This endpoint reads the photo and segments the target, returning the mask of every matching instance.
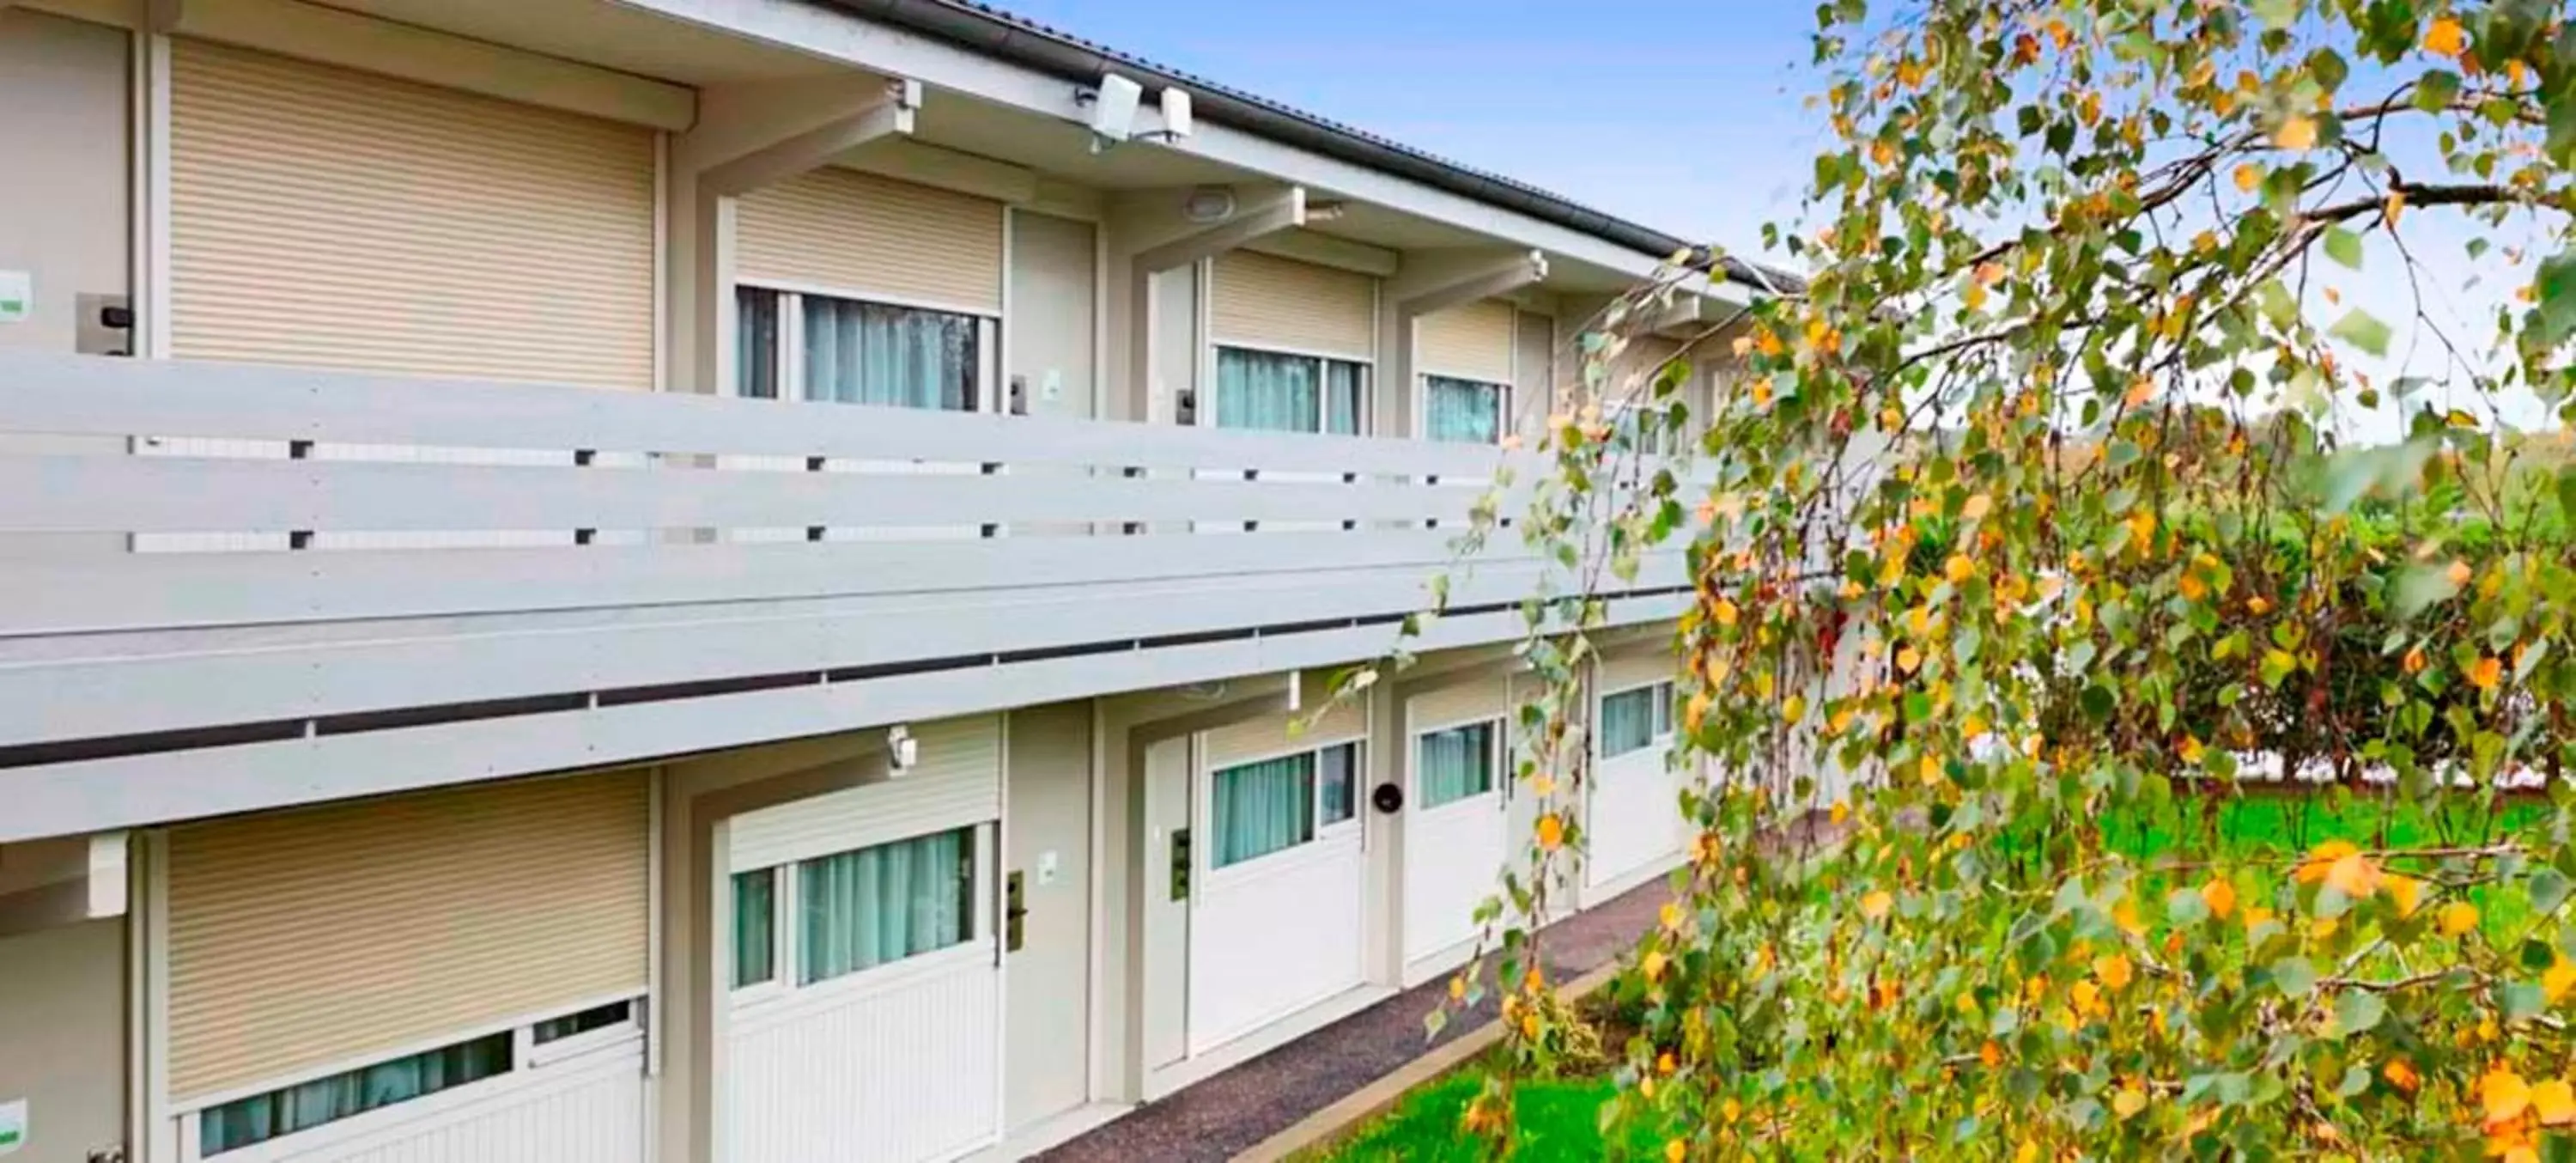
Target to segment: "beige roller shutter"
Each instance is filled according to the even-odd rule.
[[[845,169],[825,167],[740,197],[736,220],[737,273],[740,277],[985,314],[999,314],[1003,273],[1003,214],[1000,202]]]
[[[1417,336],[1418,370],[1422,372],[1509,385],[1513,383],[1514,333],[1514,308],[1508,303],[1486,300],[1423,316],[1419,319]]]
[[[730,870],[741,871],[784,864],[997,819],[1001,810],[1003,747],[1002,716],[982,715],[912,725],[918,762],[902,776],[745,813],[729,820],[728,857]],[[872,745],[882,747],[883,733],[868,732]]]
[[[1335,707],[1301,733],[1291,736],[1289,728],[1297,715],[1266,716],[1208,731],[1204,736],[1203,763],[1208,770],[1216,770],[1301,749],[1314,749],[1363,738],[1368,730],[1365,704],[1354,700]]]
[[[1679,681],[1681,673],[1680,660],[1667,649],[1604,657],[1598,664],[1596,683],[1600,692],[1608,693],[1629,689],[1659,681]]]
[[[1621,351],[1615,366],[1616,373],[1607,388],[1611,399],[1643,399],[1651,394],[1654,377],[1663,366],[1681,353],[1681,346],[1678,342],[1658,336],[1632,337]]]
[[[648,782],[643,772],[631,772],[490,785],[188,825],[172,830],[168,847],[170,1087],[179,1101],[255,1085],[567,1006],[644,988],[648,962]]]
[[[1509,719],[1510,697],[1508,681],[1499,673],[1490,678],[1467,682],[1426,693],[1410,700],[1406,730],[1410,733],[1419,733],[1483,719]]]
[[[654,378],[655,138],[650,130],[201,42],[174,41],[171,101],[171,252],[174,355],[461,377],[650,389]]]
[[[1212,331],[1215,342],[1342,356],[1363,361],[1373,359],[1375,330],[1375,281],[1367,275],[1249,251],[1231,251],[1214,260]]]

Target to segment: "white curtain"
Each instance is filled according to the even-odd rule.
[[[805,394],[808,400],[961,411],[973,409],[978,360],[974,317],[895,307],[808,295],[804,297]]]
[[[1500,440],[1502,405],[1505,390],[1502,385],[1427,374],[1425,378],[1426,435],[1436,441],[1494,444]]]
[[[799,866],[799,981],[808,984],[966,942],[972,935],[972,828],[879,845],[802,862]]]
[[[1222,769],[1214,773],[1212,867],[1220,868],[1292,847],[1313,838],[1315,755],[1308,753]]]
[[[1491,791],[1494,785],[1494,745],[1496,725],[1489,721],[1434,732],[1420,737],[1418,758],[1421,807],[1428,809]]]

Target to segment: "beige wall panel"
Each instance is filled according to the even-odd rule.
[[[650,130],[201,42],[175,40],[172,85],[172,341],[176,356],[648,390],[654,381],[655,136]]]
[[[1417,339],[1418,371],[1509,385],[1513,384],[1514,334],[1514,308],[1507,302],[1487,300],[1420,317]]]
[[[742,278],[790,283],[870,297],[998,315],[1003,274],[1002,206],[992,200],[845,169],[826,167],[739,198],[736,225],[737,273]]]
[[[649,777],[631,772],[493,785],[186,825],[172,830],[168,845],[170,1087],[178,1101],[257,1084],[624,992],[641,992],[647,979]]]
[[[1336,355],[1364,361],[1373,359],[1375,332],[1375,286],[1371,276],[1249,251],[1232,251],[1214,260],[1212,338],[1217,343]]]
[[[34,285],[24,322],[0,326],[0,347],[74,352],[83,320],[77,304],[80,294],[128,294],[128,94],[128,36],[119,30],[0,5],[0,113],[0,168],[25,177],[0,183],[0,269],[27,272]]]
[[[1302,749],[1314,749],[1337,743],[1363,739],[1367,731],[1365,702],[1356,699],[1333,708],[1302,732],[1291,736],[1290,725],[1303,717],[1303,712],[1268,716],[1211,730],[1205,734],[1203,766],[1210,771]]]
[[[1409,700],[1405,729],[1408,734],[1440,729],[1482,719],[1503,719],[1508,727],[1512,713],[1510,691],[1506,675],[1498,670],[1490,676],[1435,690]]]
[[[24,1099],[29,1113],[24,1155],[12,1156],[9,1163],[76,1163],[124,1139],[126,979],[124,918],[111,918],[67,924],[0,939],[0,1044],[0,1101]]]

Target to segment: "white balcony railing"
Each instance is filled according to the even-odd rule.
[[[0,769],[88,754],[82,742],[299,724],[309,733],[422,708],[493,708],[518,699],[594,708],[690,690],[859,680],[915,668],[953,668],[1390,622],[1418,608],[1482,488],[1499,467],[1496,449],[1412,442],[374,377],[304,370],[0,353]],[[1490,608],[1526,596],[1542,571],[1506,534],[1453,593],[1453,605]],[[1649,596],[1682,584],[1679,561],[1660,558],[1635,583]],[[914,461],[965,471],[900,471]]]

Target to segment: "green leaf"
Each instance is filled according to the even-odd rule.
[[[2302,956],[2286,956],[2273,963],[2270,969],[2271,982],[2285,995],[2294,999],[2303,998],[2315,989],[2318,975],[2313,965]]]
[[[2369,313],[2358,308],[2353,308],[2328,330],[2330,335],[2374,356],[2385,356],[2390,343],[2391,333],[2387,325]]]
[[[2499,1001],[2499,1007],[2504,1018],[2508,1021],[2519,1021],[2540,1012],[2546,1005],[2545,995],[2537,982],[2513,982],[2503,987]]]
[[[2341,227],[2332,227],[2325,233],[2323,242],[2324,248],[2329,257],[2347,269],[2361,270],[2363,259],[2362,243],[2358,235]]]
[[[2361,990],[2348,990],[2337,999],[2334,1012],[2337,1030],[2340,1036],[2347,1037],[2366,1032],[2378,1026],[2384,1014],[2384,1003],[2378,994]]]
[[[2529,892],[2531,906],[2536,913],[2547,913],[2556,909],[2567,899],[2571,886],[2571,880],[2556,869],[2544,867],[2532,876]]]

